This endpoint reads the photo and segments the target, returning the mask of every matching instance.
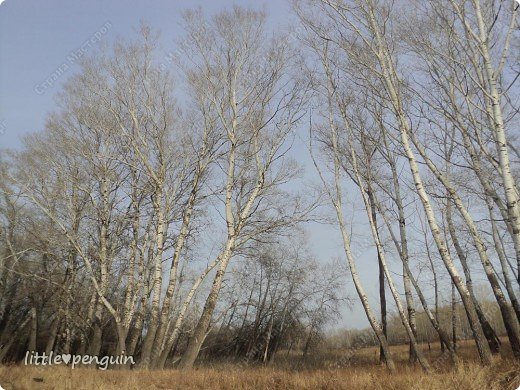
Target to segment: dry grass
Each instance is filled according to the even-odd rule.
[[[462,361],[457,368],[451,368],[444,362],[448,359],[437,360],[439,355],[438,350],[428,351],[428,347],[424,346],[435,369],[433,373],[426,374],[418,366],[411,366],[406,363],[406,346],[393,347],[398,367],[394,374],[374,363],[377,348],[368,348],[358,351],[351,365],[347,367],[326,369],[334,360],[334,356],[315,358],[314,362],[307,361],[305,365],[295,364],[296,358],[292,357],[285,361],[281,361],[278,367],[239,367],[231,365],[221,365],[185,371],[175,370],[143,371],[134,370],[130,371],[114,370],[103,371],[92,369],[72,369],[61,366],[48,367],[6,366],[0,367],[0,383],[6,390],[15,389],[154,389],[394,389],[415,389],[419,390],[436,389],[506,389],[516,390],[520,385],[520,364],[506,355],[496,359],[491,367],[482,367],[476,361],[476,357],[471,343],[463,343],[460,350]],[[308,368],[310,363],[316,368]],[[292,359],[293,369],[289,368]]]

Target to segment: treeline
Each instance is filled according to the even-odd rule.
[[[381,349],[381,358],[392,371],[395,367],[388,345],[389,332],[386,314],[386,285],[389,290],[410,344],[410,361],[419,363],[426,372],[432,368],[418,346],[416,310],[416,298],[454,362],[458,359],[449,333],[436,316],[440,288],[450,288],[462,303],[481,362],[486,365],[491,364],[491,355],[500,351],[496,333],[473,288],[476,269],[483,272],[498,306],[515,358],[520,358],[520,308],[517,297],[519,282],[520,248],[518,170],[519,156],[517,147],[518,107],[518,55],[511,49],[518,34],[516,4],[508,2],[446,0],[422,2],[327,1],[297,3],[296,12],[307,34],[304,39],[310,60],[308,66],[317,93],[312,130],[313,162],[336,214],[353,283]],[[345,213],[347,196],[352,194],[352,183],[357,187],[370,229],[370,235],[378,255],[381,313],[379,321],[357,271],[357,262]],[[429,268],[434,284],[433,298],[410,265],[418,256],[415,236],[422,233],[422,269]],[[392,251],[401,260],[402,268],[403,300],[388,262]]]
[[[371,328],[361,329],[339,329],[332,331],[325,335],[322,341],[321,349],[353,350],[380,345]],[[471,329],[463,307],[459,302],[454,305],[442,305],[436,314],[440,325],[444,328],[455,346],[461,341],[472,339]],[[419,309],[416,314],[417,341],[420,343],[437,344],[442,351],[446,348],[425,312]],[[388,341],[390,345],[402,345],[408,343],[408,336],[398,314],[393,312],[388,319]],[[483,300],[481,304],[490,324],[496,331],[496,336],[500,338],[508,337],[500,313],[500,309],[495,302]]]
[[[265,362],[279,347],[298,338],[313,340],[328,320],[336,315],[341,293],[338,274],[313,259],[297,226],[310,218],[315,204],[285,185],[296,178],[299,169],[287,153],[304,108],[306,87],[289,72],[294,51],[283,38],[268,36],[263,13],[236,8],[207,20],[199,11],[185,13],[186,38],[179,45],[179,60],[166,69],[158,60],[157,35],[144,26],[137,41],[117,42],[111,51],[102,52],[82,62],[80,71],[68,80],[58,98],[58,110],[50,115],[44,131],[27,136],[21,151],[11,151],[2,161],[2,203],[0,361],[19,361],[27,350],[94,355],[132,355],[140,368],[160,368],[183,357],[181,365],[191,367],[207,337],[206,354],[223,354]],[[238,258],[231,273],[227,270],[232,258]]]
[[[520,358],[520,306],[518,300],[520,253],[520,211],[518,133],[518,36],[515,2],[483,0],[399,1],[295,1],[296,27],[289,32],[267,30],[265,13],[237,7],[208,18],[198,10],[184,13],[185,35],[167,63],[160,60],[156,34],[144,26],[138,39],[119,43],[81,62],[81,69],[66,82],[43,131],[26,137],[22,150],[8,152],[1,162],[0,361],[17,360],[28,350],[95,355],[133,355],[141,368],[192,367],[199,355],[267,363],[281,349],[308,354],[323,336],[323,329],[336,315],[345,290],[343,276],[349,275],[389,370],[395,367],[388,344],[397,339],[410,344],[410,360],[430,371],[430,365],[418,346],[420,324],[426,319],[454,362],[457,358],[452,329],[440,317],[440,290],[450,289],[457,319],[467,324],[483,364],[491,363],[491,353],[500,353],[499,327],[476,292],[472,281],[481,277],[490,289],[515,358]],[[304,226],[311,221],[330,222],[330,211],[340,234],[347,271],[337,262],[321,265],[306,248]],[[373,271],[378,273],[380,309],[375,311],[357,268],[362,257],[357,234],[375,251]],[[293,158],[295,145],[308,152],[315,185],[297,185],[303,167]],[[386,314],[389,291],[402,328],[393,325]],[[361,205],[363,217],[349,211],[356,201]]]

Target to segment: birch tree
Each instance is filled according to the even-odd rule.
[[[272,233],[295,222],[302,213],[302,203],[296,199],[288,209],[281,209],[278,203],[284,194],[279,185],[293,178],[295,166],[285,156],[288,141],[301,115],[302,103],[299,81],[290,79],[287,74],[290,64],[291,50],[286,40],[279,37],[269,38],[265,31],[265,14],[236,7],[232,11],[219,14],[207,22],[197,13],[187,15],[186,54],[194,69],[192,74],[199,79],[198,86],[213,103],[213,109],[223,130],[223,152],[220,159],[224,179],[222,204],[227,236],[217,257],[218,266],[200,318],[194,330],[180,364],[183,369],[193,365],[203,343],[213,314],[228,265],[238,248],[266,233]]]

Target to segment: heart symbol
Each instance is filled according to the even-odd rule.
[[[63,354],[61,355],[62,361],[66,364],[68,364],[69,363],[71,358],[71,354]]]

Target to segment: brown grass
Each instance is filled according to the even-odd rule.
[[[377,358],[377,348],[368,348],[358,351],[351,365],[339,368],[327,369],[341,353],[315,356],[313,361],[309,360],[301,364],[296,364],[296,357],[290,357],[286,360],[281,359],[277,367],[239,367],[235,365],[223,364],[186,371],[174,370],[143,371],[101,370],[82,368],[73,370],[65,366],[42,367],[17,365],[0,367],[0,384],[5,390],[17,389],[189,389],[400,389],[415,389],[419,390],[438,389],[504,389],[516,390],[520,385],[520,364],[511,359],[507,350],[502,358],[495,358],[493,365],[489,367],[482,367],[476,360],[474,348],[471,343],[462,343],[460,348],[461,362],[457,368],[452,368],[445,364],[446,359],[437,360],[440,352],[433,347],[430,354],[427,346],[423,346],[435,371],[429,374],[424,373],[418,366],[406,364],[407,345],[393,347],[398,367],[396,373],[391,373],[383,367],[373,363]]]

